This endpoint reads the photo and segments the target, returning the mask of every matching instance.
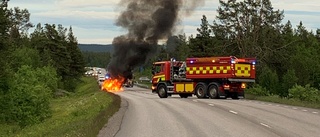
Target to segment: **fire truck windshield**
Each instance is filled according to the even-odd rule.
[[[162,64],[154,64],[152,68],[152,73],[153,75],[161,72],[161,70]]]

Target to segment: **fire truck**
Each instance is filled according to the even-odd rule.
[[[239,99],[240,97],[244,97],[244,90],[249,82],[255,82],[255,72],[256,58],[236,58],[234,55],[229,57],[210,57],[192,58],[188,58],[184,61],[177,61],[174,59],[170,59],[170,61],[162,61],[153,63],[152,72],[153,75],[152,80],[152,92],[157,93],[160,98],[166,98],[174,94],[178,94],[182,98],[187,98],[194,95],[198,98],[226,98],[230,97],[233,99]]]

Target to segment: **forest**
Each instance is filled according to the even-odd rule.
[[[284,21],[284,11],[276,10],[272,7],[270,0],[247,0],[241,1],[231,0],[225,1],[219,0],[220,5],[217,10],[218,14],[213,22],[208,22],[207,17],[213,15],[203,15],[196,35],[188,36],[184,34],[169,37],[166,43],[159,46],[158,54],[151,58],[142,66],[135,69],[135,75],[151,75],[150,69],[153,61],[166,60],[172,57],[181,60],[191,57],[228,56],[245,57],[255,57],[257,61],[257,76],[256,83],[250,86],[246,93],[262,96],[276,96],[286,99],[293,99],[320,104],[320,29],[310,31],[304,26],[302,21],[296,26],[292,25],[290,21]],[[80,51],[77,39],[74,35],[71,26],[65,27],[59,24],[31,24],[30,19],[30,14],[27,9],[15,8],[11,9],[7,8],[8,0],[2,0],[0,4],[0,108],[0,123],[17,123],[22,127],[40,122],[51,116],[49,101],[57,91],[68,92],[75,92],[75,88],[83,75],[85,66],[107,67],[112,54],[108,52],[100,52]],[[28,29],[35,27],[34,32],[28,33]]]
[[[304,101],[315,103],[320,103],[320,97],[320,29],[310,31],[304,26],[302,21],[294,27],[290,21],[284,21],[284,11],[276,10],[272,7],[270,0],[248,0],[240,1],[232,0],[224,1],[220,0],[220,5],[217,10],[218,14],[213,22],[207,21],[207,17],[212,15],[203,15],[200,26],[197,29],[197,35],[188,37],[184,35],[173,36],[169,38],[165,45],[161,46],[158,57],[153,58],[144,66],[146,71],[142,75],[150,75],[150,67],[153,61],[162,60],[168,60],[172,57],[178,60],[183,60],[189,57],[231,56],[235,56],[240,58],[245,57],[253,57],[257,59],[257,66],[256,83],[250,86],[246,93],[248,93],[260,96],[277,96],[284,99],[288,99]]]
[[[84,73],[85,64],[83,55],[78,47],[78,42],[72,31],[72,27],[66,28],[59,24],[41,24],[33,25],[30,21],[30,14],[27,9],[21,9],[17,7],[11,9],[7,8],[8,0],[2,0],[0,4],[0,92],[0,123],[15,123],[22,127],[40,122],[51,116],[50,105],[50,100],[58,91],[63,92],[74,92],[76,87]],[[29,34],[28,31],[31,27],[35,27],[34,31]]]

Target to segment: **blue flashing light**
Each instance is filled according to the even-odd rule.
[[[237,62],[235,60],[231,60],[231,63],[234,64]]]
[[[107,79],[111,78],[110,75],[111,74],[106,74],[105,77],[105,79]]]
[[[253,65],[257,64],[255,63],[257,62],[252,62]]]
[[[194,63],[193,59],[192,61],[191,59],[190,63]]]

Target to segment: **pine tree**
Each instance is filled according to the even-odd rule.
[[[67,37],[68,44],[67,49],[70,54],[71,59],[70,68],[70,75],[76,78],[80,78],[84,73],[84,69],[85,65],[83,56],[78,46],[78,43],[76,38],[73,33],[72,28],[71,26],[69,29],[69,31]]]

